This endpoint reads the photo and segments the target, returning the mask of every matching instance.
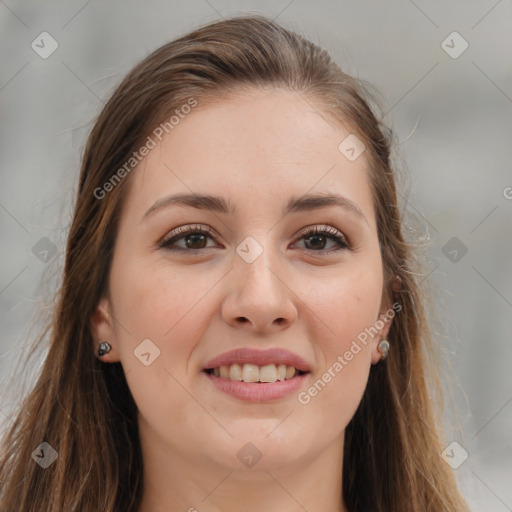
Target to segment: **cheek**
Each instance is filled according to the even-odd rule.
[[[206,310],[210,305],[206,296],[218,280],[218,275],[206,269],[201,273],[192,268],[178,272],[165,261],[143,262],[134,259],[130,261],[126,259],[116,266],[111,277],[112,301],[115,305],[116,335],[121,361],[132,393],[142,413],[150,415],[157,411],[164,416],[173,415],[173,411],[182,410],[190,399],[179,384],[189,380],[191,355],[202,336],[211,313]],[[167,413],[162,412],[167,407]]]
[[[192,432],[194,425],[192,419],[200,415],[197,404],[186,390],[187,386],[190,356],[201,335],[200,330],[205,317],[204,306],[199,300],[198,288],[190,285],[195,281],[193,276],[178,274],[171,275],[168,269],[157,263],[135,269],[136,265],[119,268],[119,274],[113,274],[112,282],[115,293],[112,298],[116,308],[115,312],[123,326],[116,329],[120,357],[129,387],[143,420],[153,428],[159,428],[164,432],[168,431],[185,433]]]
[[[116,272],[112,274],[113,302],[116,306],[115,314],[122,318],[133,342],[147,338],[153,339],[161,345],[167,344],[170,339],[175,337],[175,332],[185,323],[193,327],[192,317],[196,321],[202,310],[201,301],[207,292],[215,284],[215,276],[207,272],[200,274],[191,270],[177,270],[164,261],[147,262],[134,260],[118,266]],[[121,330],[122,338],[126,338]]]
[[[372,336],[376,334],[375,325],[379,314],[382,286],[382,275],[378,267],[365,266],[360,270],[353,269],[345,274],[341,273],[336,282],[317,290],[311,306],[321,320],[316,322],[316,331],[312,330],[310,334],[317,343],[319,353],[317,359],[321,364],[314,381],[303,397],[302,403],[315,403],[322,408],[320,415],[338,416],[338,420],[346,425],[357,407],[366,386],[371,362]],[[372,268],[378,268],[374,271],[368,271]]]
[[[318,311],[320,319],[324,320],[328,335],[324,339],[323,343],[328,352],[345,350],[347,345],[367,328],[373,326],[378,318],[380,307],[382,291],[382,273],[378,264],[374,265],[364,264],[341,270],[336,277],[324,282],[309,295],[310,305],[313,311]]]

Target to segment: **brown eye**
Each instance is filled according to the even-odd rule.
[[[343,249],[349,249],[349,246],[344,235],[334,228],[328,227],[317,227],[314,228],[307,231],[301,235],[300,239],[304,241],[305,248],[311,251],[318,252],[322,251],[327,253]],[[326,251],[326,245],[328,244],[329,240],[334,242],[337,247],[328,249]]]
[[[324,235],[320,234],[314,234],[316,235],[311,235],[305,238],[305,245],[307,249],[316,250],[320,250],[325,249],[325,246],[327,242],[327,237]]]
[[[191,252],[204,249],[212,248],[207,246],[208,239],[213,239],[208,230],[198,227],[188,226],[190,227],[181,228],[173,232],[161,242],[159,243],[159,247],[164,248],[170,251],[176,251]],[[178,242],[184,242],[181,246],[177,245]]]
[[[192,249],[202,249],[206,247],[207,241],[208,236],[203,234],[197,233],[186,235],[184,238],[186,247]]]

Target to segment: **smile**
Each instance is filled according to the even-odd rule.
[[[304,373],[293,366],[282,364],[270,364],[262,366],[250,363],[240,364],[236,363],[231,365],[224,365],[207,370],[207,373],[212,374],[216,377],[227,379],[232,381],[252,383],[260,382],[261,383],[273,383],[277,381],[290,380],[296,375],[300,375]]]
[[[248,402],[265,402],[277,400],[298,391],[304,384],[312,370],[311,365],[299,355],[282,348],[274,348],[263,350],[246,347],[232,350],[219,355],[204,364],[201,372],[217,390],[232,397]]]

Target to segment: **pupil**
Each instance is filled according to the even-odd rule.
[[[307,247],[309,245],[307,241],[310,240],[316,240],[317,242],[320,240],[324,242],[324,243],[320,242],[320,245],[313,243],[313,248],[320,248],[320,249],[324,248],[325,244],[325,236],[321,235],[313,235],[311,236],[310,236],[305,239],[306,243],[306,247],[308,248],[312,248],[311,247]]]
[[[205,235],[201,234],[193,234],[187,236],[187,247],[194,249],[199,249],[204,248],[205,244],[204,243],[206,239]],[[195,243],[199,243],[199,248],[198,246],[194,246]],[[192,238],[192,243],[189,243]]]

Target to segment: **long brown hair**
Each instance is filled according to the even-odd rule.
[[[308,98],[334,122],[345,122],[364,143],[375,207],[385,279],[384,300],[399,300],[402,310],[394,319],[389,335],[393,347],[387,362],[373,366],[362,402],[347,428],[344,452],[342,492],[348,509],[376,512],[459,512],[467,510],[449,466],[441,459],[442,439],[438,430],[440,418],[429,391],[440,389],[431,360],[432,345],[410,245],[403,238],[393,170],[390,163],[390,133],[373,111],[372,97],[364,83],[344,74],[325,49],[261,16],[243,16],[220,21],[205,26],[152,52],[125,77],[101,112],[88,138],[81,168],[76,205],[67,244],[63,278],[49,334],[49,349],[41,374],[3,440],[0,475],[0,510],[22,512],[137,511],[142,493],[142,455],[138,437],[137,410],[119,363],[105,365],[95,357],[90,326],[91,315],[106,289],[120,212],[130,177],[136,170],[127,169],[111,187],[104,186],[141,146],[156,127],[192,98],[203,106],[229,92],[258,87],[283,88]],[[45,470],[33,461],[32,453],[45,441],[59,454],[53,464]],[[393,275],[401,278],[401,290],[392,291]]]

